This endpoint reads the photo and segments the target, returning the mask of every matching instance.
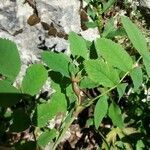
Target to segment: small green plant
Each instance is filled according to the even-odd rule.
[[[99,38],[92,42],[87,41],[80,36],[73,32],[70,32],[69,37],[71,55],[66,55],[62,53],[46,52],[42,52],[41,57],[45,65],[39,63],[30,65],[26,72],[22,82],[18,87],[14,87],[13,84],[20,70],[21,64],[17,48],[13,42],[5,39],[0,39],[0,75],[0,112],[1,116],[0,133],[0,138],[1,140],[6,133],[18,133],[29,130],[27,134],[32,134],[34,141],[29,141],[20,138],[11,145],[10,141],[4,141],[9,145],[13,146],[17,149],[30,149],[43,148],[51,141],[51,150],[55,150],[70,126],[77,118],[82,111],[89,107],[94,108],[93,116],[86,121],[89,122],[89,126],[93,126],[96,131],[101,137],[101,141],[98,146],[102,149],[132,149],[140,149],[147,148],[149,143],[148,139],[146,137],[149,131],[144,123],[144,118],[138,118],[138,116],[150,117],[144,113],[148,111],[148,102],[142,103],[140,95],[143,90],[141,85],[145,82],[148,85],[150,74],[150,54],[144,37],[135,24],[132,23],[128,17],[123,16],[121,19],[122,26],[132,44],[132,49],[136,50],[136,55],[131,55],[118,43],[116,43],[106,37]],[[48,78],[50,78],[52,87],[55,91],[50,98],[45,99],[35,96],[37,95]],[[61,112],[62,117],[62,121],[59,128],[48,128],[48,122]],[[87,89],[92,89],[96,87],[100,94],[99,94],[94,97],[90,97],[86,92]],[[129,108],[121,105],[120,102],[127,100],[129,105],[135,107]],[[106,132],[104,129],[106,124],[105,120],[109,120],[111,126]],[[134,141],[126,139],[132,139],[132,135],[140,135],[140,137],[134,138]],[[133,87],[133,92],[128,95],[126,92]],[[102,8],[106,11],[109,5]],[[133,80],[130,83],[128,79]],[[140,104],[144,105],[139,107]]]
[[[99,31],[100,34],[100,36],[103,31],[104,25],[105,20],[104,22],[104,17],[105,15],[108,11],[113,5],[114,4],[116,3],[116,0],[111,0],[107,1],[103,0],[102,1],[96,0],[85,0],[86,4],[87,2],[86,10],[87,8],[87,13],[90,19],[90,21],[86,22],[85,21],[85,25],[89,28],[93,28],[97,27]],[[112,27],[110,28],[109,29],[109,30],[113,28]]]

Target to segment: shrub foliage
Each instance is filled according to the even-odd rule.
[[[32,64],[28,67],[22,82],[16,88],[13,84],[20,70],[21,64],[19,54],[16,45],[12,41],[0,38],[0,115],[1,122],[0,127],[0,141],[2,140],[4,135],[16,132],[21,132],[29,130],[28,134],[33,134],[34,141],[28,141],[24,139],[19,139],[12,143],[9,141],[4,141],[8,144],[13,146],[17,149],[35,149],[35,147],[44,147],[50,142],[51,142],[53,150],[58,146],[67,130],[80,113],[87,108],[93,108],[93,115],[88,118],[87,122],[87,126],[94,128],[101,137],[99,144],[100,149],[138,149],[148,149],[150,142],[148,138],[149,131],[148,120],[150,119],[148,97],[144,92],[148,92],[147,89],[149,84],[150,68],[150,53],[145,39],[141,32],[136,25],[132,23],[128,17],[121,17],[122,28],[125,31],[121,38],[127,38],[131,41],[130,49],[135,52],[130,54],[130,50],[127,51],[125,46],[116,41],[114,37],[117,35],[118,31],[108,30],[108,26],[105,26],[101,37],[92,42],[87,41],[81,36],[73,32],[69,32],[70,56],[62,53],[46,52],[41,52],[41,57],[43,62]],[[55,91],[50,97],[42,98],[38,95],[48,78],[51,80],[51,86]],[[53,127],[49,127],[49,121],[59,114],[62,116],[62,121],[59,128]],[[95,87],[100,93],[93,97],[85,91],[94,89]],[[112,4],[114,2],[110,0],[103,8],[102,12],[107,10]],[[106,130],[106,126],[109,122],[110,127]],[[99,31],[101,31],[101,27],[99,25]]]

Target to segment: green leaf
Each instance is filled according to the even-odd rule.
[[[56,94],[55,92],[51,99],[51,107],[52,111],[56,113],[57,112],[66,112],[67,110],[67,103],[65,95],[61,93],[56,92]]]
[[[56,114],[57,116],[57,113],[62,112],[66,112],[67,110],[67,104],[66,99],[64,94],[60,93],[55,93],[52,97],[50,101],[51,102],[44,103],[37,106],[37,109],[34,115],[34,124],[39,127],[41,127],[45,126],[48,121],[52,119]]]
[[[121,28],[116,29],[113,31],[109,32],[105,38],[112,39],[113,37],[120,36],[126,36],[127,35],[124,28],[123,27],[119,27]]]
[[[106,24],[104,30],[102,34],[102,37],[106,37],[112,32],[116,30],[114,26],[114,19],[112,18],[110,19],[109,20]]]
[[[100,98],[96,104],[94,112],[94,120],[96,129],[98,129],[99,126],[102,120],[105,116],[107,114],[108,106],[107,98],[108,97],[104,96]]]
[[[0,80],[0,106],[9,107],[15,105],[19,100],[20,102],[21,97],[21,93],[19,93],[18,89],[17,89],[7,82],[5,81]]]
[[[90,22],[85,22],[86,27],[90,28],[94,28],[98,26],[99,25],[95,22],[88,21]]]
[[[142,69],[139,67],[135,67],[137,68],[134,68],[130,74],[134,85],[134,90],[136,90],[142,85],[143,79]]]
[[[34,64],[30,66],[27,70],[26,74],[23,79],[22,84],[22,90],[24,93],[32,95],[32,96],[38,93],[42,87],[45,83],[48,77],[48,75],[47,71],[42,64]]]
[[[45,103],[37,105],[37,107],[34,114],[33,119],[34,125],[40,127],[41,127],[45,126],[47,122],[51,119],[52,119],[52,117],[56,114],[50,111],[52,111],[51,108],[51,103],[47,102],[49,103]]]
[[[39,136],[37,140],[38,145],[44,148],[44,147],[56,137],[57,133],[56,129],[53,129],[49,131],[46,131]]]
[[[71,107],[71,102],[73,104],[76,100],[76,96],[72,88],[72,87],[71,83],[66,89],[66,95],[69,100],[68,102],[71,108],[73,105]]]
[[[117,1],[115,0],[108,0],[108,2],[103,4],[104,5],[103,8],[103,13],[106,13],[109,8]]]
[[[125,90],[128,84],[126,83],[121,83],[123,84],[119,84],[117,87],[117,89],[119,96],[119,101],[120,99],[124,94],[125,92]]]
[[[89,17],[90,17],[92,21],[95,21],[95,19],[97,15],[95,11],[92,11],[94,10],[90,7],[87,7],[87,13]]]
[[[114,126],[118,126],[119,128],[123,128],[124,125],[123,122],[121,111],[118,105],[114,102],[112,102],[109,107],[109,117],[110,117],[112,121]]]
[[[87,88],[93,88],[98,86],[98,84],[94,82],[89,78],[88,77],[84,77],[80,82],[80,88],[84,89]]]
[[[110,37],[112,37],[110,38],[117,36],[126,36],[127,35],[125,29],[123,27],[119,27],[121,28],[115,29],[117,30],[112,32],[107,36]]]
[[[147,56],[148,57],[143,57],[143,62],[145,66],[146,70],[147,73],[150,78],[150,53],[148,51]]]
[[[13,42],[9,40],[3,39],[0,38],[0,57],[1,55],[0,62],[0,73],[4,76],[5,76],[12,82],[14,81],[20,70],[20,68],[21,64],[19,55],[18,50],[16,46]]]
[[[80,56],[81,56],[86,59],[87,57],[88,51],[85,39],[84,39],[80,36],[75,33],[76,32],[71,32],[70,31],[69,36],[68,40],[69,38],[70,48],[71,52],[73,56],[77,56],[75,55]]]
[[[94,118],[90,118],[86,121],[86,125],[89,129],[91,125],[92,127],[94,124]]]
[[[145,38],[142,33],[135,24],[133,24],[129,18],[124,16],[121,19],[123,26],[125,29],[129,38],[132,43],[134,47],[140,54],[143,57],[143,61],[146,68],[147,73],[150,77],[150,52],[148,50],[147,43],[145,39]]]
[[[136,144],[136,150],[144,150],[145,146],[142,140],[138,140]]]
[[[108,39],[102,38],[99,39],[97,39],[95,45],[96,43],[96,48],[98,52],[99,52],[101,56],[102,55],[107,62],[113,66],[116,67],[121,70],[126,72],[130,70],[131,68],[132,70],[133,63],[131,58],[128,54],[122,47],[122,46]]]
[[[130,19],[127,17],[123,16],[121,17],[121,21],[123,25],[123,26],[125,29],[129,38],[133,45],[136,50],[137,48],[137,50],[142,56],[145,55],[146,52],[148,52],[147,45],[145,38],[141,32],[136,25],[132,23]]]
[[[112,87],[119,83],[119,76],[117,72],[117,71],[107,64],[102,61],[98,60],[87,60],[86,62],[85,60],[84,66],[85,64],[85,69],[87,73],[89,78],[94,82],[102,85],[108,87]]]
[[[48,67],[54,71],[59,72],[63,75],[69,77],[68,64],[69,66],[70,61],[68,56],[62,53],[57,53],[59,54],[52,52],[44,52],[40,55],[42,56],[42,60],[45,62]]]
[[[21,132],[27,129],[27,127],[28,129],[30,125],[30,121],[29,114],[28,116],[25,112],[25,110],[14,110],[12,116],[12,120],[13,122],[11,126],[10,127],[10,131],[13,132]]]

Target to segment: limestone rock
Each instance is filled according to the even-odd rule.
[[[79,0],[53,0],[49,1],[45,0],[36,0],[35,2],[38,15],[41,21],[40,23],[39,23],[33,26],[30,26],[27,22],[28,18],[34,13],[34,9],[28,3],[24,3],[24,0],[1,0],[0,3],[0,37],[7,38],[14,41],[17,45],[18,46],[23,64],[27,64],[28,63],[33,62],[39,58],[39,52],[42,50],[53,50],[62,51],[66,50],[68,46],[68,42],[63,38],[56,37],[50,36],[48,35],[48,31],[44,30],[42,25],[41,22],[43,22],[44,22],[50,26],[52,22],[54,26],[55,27],[56,27],[58,31],[62,31],[66,33],[70,31],[80,32],[80,21],[79,10],[80,4]],[[34,2],[34,0],[30,0],[28,1]]]
[[[80,31],[80,18],[79,13],[80,1],[78,0],[53,0],[49,1],[45,0],[36,0],[36,6],[40,17],[42,21],[48,23],[49,25],[52,21],[57,27],[59,27],[64,30],[64,31],[68,33],[69,31],[73,31],[78,32]]]
[[[140,4],[142,7],[149,8],[150,10],[150,0],[140,0]]]
[[[1,0],[0,3],[0,29],[10,34],[10,35],[14,35],[22,31],[20,30],[23,29],[25,27],[27,18],[28,18],[31,13],[32,15],[32,8],[27,5],[29,4],[23,4],[23,0],[13,0],[15,1],[9,0]]]

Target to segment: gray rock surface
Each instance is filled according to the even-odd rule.
[[[66,32],[72,31],[79,32],[80,30],[80,18],[79,14],[80,2],[79,0],[53,0],[49,1],[45,0],[37,0],[36,2],[36,6],[40,17],[43,22],[46,22],[50,24],[52,22],[56,25],[60,27]]]
[[[147,8],[149,8],[150,10],[150,0],[140,0],[139,3],[140,1],[140,6]]]
[[[20,51],[21,56],[23,63],[31,62],[32,60],[34,63],[34,60],[38,59],[38,54],[40,51],[40,49],[51,49],[52,47],[59,51],[66,49],[67,49],[68,45],[67,41],[65,39],[61,38],[48,36],[48,31],[45,31],[42,26],[41,23],[39,23],[33,26],[30,26],[27,22],[28,18],[32,15],[34,11],[32,7],[27,3],[24,3],[24,0],[1,0],[0,3],[0,37],[7,38],[8,38],[16,42]],[[79,10],[80,4],[79,0],[53,0],[49,1],[43,0],[36,0],[36,8],[38,12],[38,15],[41,20],[41,22],[45,22],[50,25],[52,23],[60,30],[67,33],[72,30],[73,31],[79,32],[80,28],[80,23]],[[29,0],[29,1],[34,2],[33,0]]]

